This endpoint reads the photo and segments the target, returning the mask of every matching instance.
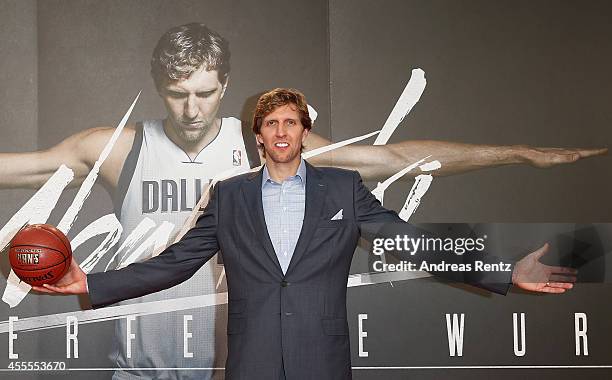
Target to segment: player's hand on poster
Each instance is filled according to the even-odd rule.
[[[577,270],[569,267],[549,266],[542,263],[538,260],[549,251],[550,247],[547,243],[539,249],[525,256],[515,264],[514,270],[512,276],[512,283],[516,286],[524,290],[535,292],[556,293],[563,293],[568,290],[573,288],[573,284],[576,280]]]
[[[43,286],[33,286],[32,289],[39,292],[54,294],[87,294],[87,281],[85,272],[83,271],[75,260],[73,255],[71,264],[69,269],[63,277],[56,283],[52,285],[48,284],[44,284]]]
[[[525,163],[538,168],[548,168],[556,165],[563,164],[573,163],[581,159],[591,157],[602,155],[608,152],[608,148],[565,148],[543,147],[519,146],[519,155],[521,156]]]

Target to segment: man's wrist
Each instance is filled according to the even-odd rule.
[[[511,285],[516,285],[518,278],[517,280],[518,275],[517,274],[516,267],[513,263],[512,268],[511,281]]]
[[[507,147],[507,156],[506,158],[509,164],[520,164],[531,163],[531,159],[529,154],[530,150],[529,146],[525,145],[514,145]]]

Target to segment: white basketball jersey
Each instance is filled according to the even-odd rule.
[[[173,225],[163,225],[171,231],[168,242],[172,242],[197,203],[202,193],[212,178],[231,169],[246,172],[250,167],[243,139],[241,122],[235,118],[223,118],[218,136],[193,159],[165,135],[162,120],[144,121],[142,131],[142,141],[138,152],[136,139],[134,146],[127,159],[119,182],[116,210],[124,230],[119,247],[144,219],[148,218],[155,224],[137,245],[152,235],[159,239],[160,231],[154,232],[165,222]],[[143,316],[130,323],[130,331],[136,336],[131,342],[131,358],[127,358],[126,335],[126,320],[121,320],[117,325],[114,351],[111,358],[118,367],[151,367],[164,368],[223,367],[226,347],[225,340],[226,307],[198,307],[194,304],[194,309]],[[222,267],[214,257],[189,280],[172,288],[125,303],[140,303],[217,293],[216,286]],[[212,372],[194,371],[129,371],[122,371],[115,374],[118,379],[154,378],[209,379]],[[184,358],[184,315],[190,315],[187,332],[192,334],[187,351],[193,353],[193,358]],[[153,252],[152,246],[134,260],[139,262],[150,257]],[[115,261],[123,261],[130,257],[131,252],[119,252]],[[131,166],[134,173],[130,179]],[[122,203],[119,197],[125,194]]]

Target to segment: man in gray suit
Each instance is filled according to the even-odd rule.
[[[194,227],[180,240],[155,258],[114,271],[85,275],[74,261],[67,276],[56,286],[34,287],[38,291],[68,293],[89,293],[93,307],[101,307],[171,287],[189,278],[218,251],[222,252],[228,283],[228,357],[226,367],[226,379],[351,379],[351,364],[346,307],[347,282],[351,260],[360,235],[375,224],[402,223],[402,232],[419,237],[422,232],[402,221],[395,212],[384,209],[362,183],[358,172],[334,168],[315,168],[301,158],[302,145],[312,126],[303,95],[295,90],[276,89],[260,97],[254,116],[253,129],[266,158],[263,170],[234,177],[217,183],[206,208]],[[528,290],[560,293],[572,288],[573,270],[542,265],[537,259],[544,252],[544,248],[527,256],[515,264],[512,272],[500,273],[493,290],[504,294],[511,283]]]

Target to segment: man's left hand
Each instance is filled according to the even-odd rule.
[[[534,292],[557,293],[563,293],[567,290],[572,289],[576,279],[577,272],[574,268],[553,266],[543,264],[538,260],[550,250],[548,242],[540,248],[524,257],[515,264],[514,270],[512,276],[512,281],[515,286],[525,290]]]

